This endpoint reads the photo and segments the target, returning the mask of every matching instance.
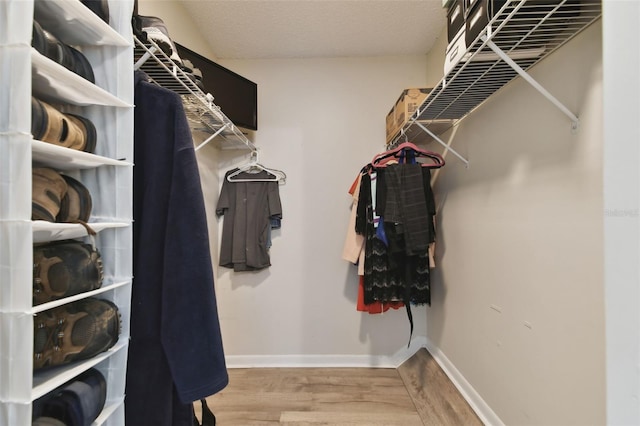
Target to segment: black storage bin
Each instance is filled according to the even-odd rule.
[[[465,17],[467,16],[469,12],[474,6],[482,0],[464,0],[465,6]]]
[[[448,42],[451,43],[455,38],[455,37],[465,25],[465,0],[455,0],[450,6],[447,13],[447,30]]]
[[[556,36],[550,31],[541,31],[535,29],[540,21],[559,5],[560,0],[527,0],[504,29],[513,32],[518,32],[521,37],[532,31],[530,38],[532,44],[543,45]],[[471,44],[500,9],[506,4],[506,0],[465,0],[468,7],[465,22],[465,34],[467,46]],[[580,13],[581,0],[568,0],[555,12],[552,18],[554,31],[561,31],[564,25]]]
[[[464,0],[473,6],[467,11],[465,22],[465,37],[467,46],[470,46],[471,44],[488,24],[495,14],[503,7],[507,0]]]

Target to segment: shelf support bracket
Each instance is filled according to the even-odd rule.
[[[465,168],[469,166],[469,161],[452,148],[451,149],[450,144],[448,144],[443,141],[436,135],[430,130],[421,123],[416,120],[413,122],[436,141],[443,146],[445,150],[443,154],[449,151],[458,158],[465,164]]]
[[[524,79],[572,120],[572,129],[577,130],[579,121],[578,117],[534,79],[511,58],[491,40],[485,35],[482,36],[483,41],[486,41],[486,45],[492,49],[492,51],[512,68]]]
[[[134,65],[134,70],[139,70],[140,67],[152,56],[156,49],[153,45],[147,49],[147,50],[138,60]]]
[[[225,129],[228,127],[228,123],[226,123],[221,127],[216,131],[216,132],[211,135],[204,141],[196,147],[195,146],[194,151],[197,151],[216,137]]]

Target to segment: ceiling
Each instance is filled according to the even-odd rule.
[[[231,0],[180,0],[188,13],[219,59],[247,59],[374,56],[416,55],[427,54],[446,24],[446,14],[441,0]]]

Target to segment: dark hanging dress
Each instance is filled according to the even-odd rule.
[[[430,185],[430,169],[409,164],[388,166],[377,170],[376,206],[380,206],[377,211],[388,215],[394,221],[388,221],[384,214],[381,218],[384,234],[382,239],[380,229],[375,227],[370,174],[362,174],[357,217],[357,231],[365,236],[364,303],[400,301],[413,304],[430,304],[430,276],[428,250],[428,244],[434,241],[433,218],[436,209]],[[410,169],[411,176],[407,181],[402,173]]]

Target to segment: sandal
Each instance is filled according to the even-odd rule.
[[[56,222],[70,223],[75,222],[88,222],[89,220],[92,208],[92,199],[89,190],[79,181],[67,175],[61,175],[67,184],[68,189],[66,194],[61,200],[59,213],[56,217]]]
[[[68,190],[68,185],[64,178],[55,170],[48,168],[32,168],[32,220],[43,220],[51,222],[55,222],[60,209],[61,202]]]
[[[97,133],[95,126],[89,119],[75,114],[63,113],[49,104],[32,96],[32,116],[31,131],[34,138],[46,142],[72,149],[93,153],[96,147]]]

